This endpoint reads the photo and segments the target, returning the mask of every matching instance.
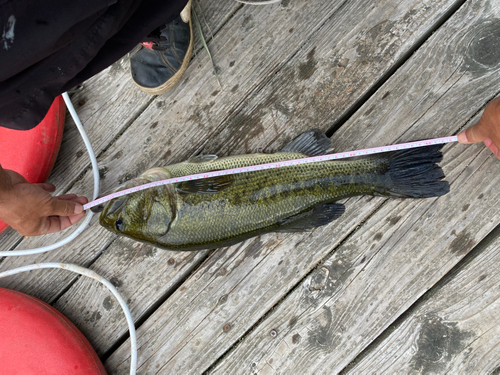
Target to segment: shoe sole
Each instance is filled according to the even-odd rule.
[[[194,45],[193,40],[193,34],[192,21],[190,18],[189,22],[190,32],[190,42],[181,66],[177,72],[167,81],[163,84],[159,86],[153,88],[145,87],[140,85],[134,81],[133,76],[132,79],[133,83],[141,90],[146,93],[153,95],[159,95],[169,90],[179,81],[186,70],[190,62]]]

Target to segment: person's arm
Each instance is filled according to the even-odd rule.
[[[495,155],[499,160],[500,158],[500,96],[490,102],[486,107],[481,117],[478,122],[458,135],[458,142],[466,144],[483,142]]]
[[[84,216],[83,205],[88,202],[87,198],[72,194],[54,197],[49,193],[55,191],[55,186],[48,183],[30,184],[19,174],[13,171],[3,169],[0,165],[0,219],[23,235],[28,236],[33,236],[56,232],[65,229],[78,221]]]

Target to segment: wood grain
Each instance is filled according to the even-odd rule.
[[[408,373],[412,372],[437,373],[457,373],[480,374],[491,373],[500,366],[500,319],[498,312],[500,305],[499,276],[497,269],[500,255],[498,251],[500,240],[498,236],[489,246],[475,250],[474,258],[462,266],[429,294],[398,326],[390,329],[392,333],[379,342],[365,357],[350,368],[347,374],[366,373]]]

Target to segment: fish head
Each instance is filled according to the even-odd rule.
[[[100,224],[109,231],[141,241],[154,242],[166,234],[169,229],[174,216],[175,209],[173,205],[171,186],[165,185],[150,188],[115,198],[106,203],[102,209],[99,220]],[[123,186],[120,190],[146,183],[144,179],[140,181],[134,181]]]

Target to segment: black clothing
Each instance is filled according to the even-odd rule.
[[[42,2],[31,0],[0,0],[0,126],[14,129],[25,130],[33,128],[42,120],[56,96],[81,83],[104,69],[125,55],[155,29],[177,16],[186,4],[188,0],[91,0],[79,1],[57,0],[46,0]]]

